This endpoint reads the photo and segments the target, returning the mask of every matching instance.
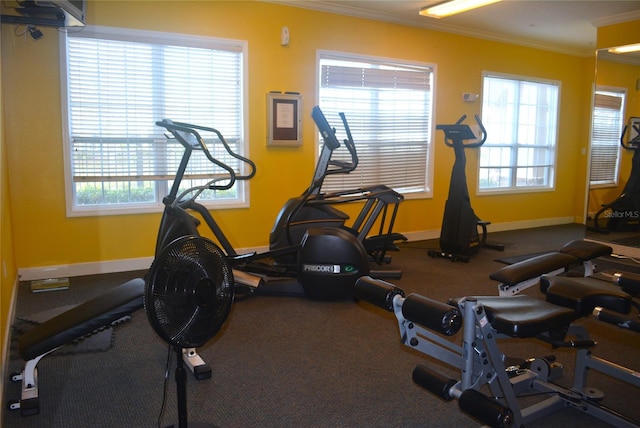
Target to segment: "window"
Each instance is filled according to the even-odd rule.
[[[245,102],[244,68],[246,47],[243,42],[171,34],[100,27],[86,27],[82,31],[63,34],[63,98],[65,106],[65,152],[68,214],[73,215],[159,211],[163,197],[169,190],[183,152],[182,146],[178,142],[164,138],[163,129],[154,123],[164,118],[218,129],[236,152],[245,153],[245,127],[243,110]],[[211,176],[219,171],[199,152],[194,152],[182,187],[188,187],[204,184]],[[210,192],[204,197],[220,205],[238,206],[245,203],[245,189],[240,181],[227,192]],[[237,170],[241,166],[222,155],[212,136],[202,133],[211,151]]]
[[[483,80],[483,93],[482,120],[487,132],[487,139],[480,152],[479,181],[479,193],[549,189],[554,187],[554,180],[556,149],[558,105],[560,87],[559,83],[485,73]]]
[[[624,89],[607,88],[597,87],[594,98],[594,107],[592,120],[590,186],[595,187],[613,185],[617,185],[620,159],[620,136],[623,126],[625,93]]]
[[[357,169],[349,174],[332,175],[325,180],[324,191],[333,191],[354,189],[371,185],[385,185],[405,195],[431,196],[431,149],[433,97],[435,66],[327,52],[320,52],[319,57],[319,104],[330,124],[337,129],[340,142],[345,137],[338,113],[344,111],[358,152],[359,162]],[[341,159],[339,152],[346,156],[346,150],[335,151],[334,158]]]

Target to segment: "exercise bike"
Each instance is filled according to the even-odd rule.
[[[596,213],[593,220],[593,226],[588,227],[589,230],[604,234],[608,234],[612,231],[622,231],[632,229],[637,229],[640,225],[640,125],[634,124],[632,126],[636,135],[625,144],[625,136],[627,131],[631,132],[627,124],[624,127],[620,139],[620,143],[623,148],[627,150],[633,151],[632,166],[629,178],[621,194],[613,201],[602,206]],[[606,226],[602,227],[599,223],[600,219],[604,214],[607,219]]]
[[[398,251],[397,243],[407,241],[406,237],[401,234],[393,232],[394,225],[400,202],[404,199],[403,195],[384,185],[378,185],[343,191],[327,193],[322,191],[322,185],[328,176],[338,174],[348,174],[356,169],[359,161],[354,141],[344,113],[339,113],[347,138],[343,140],[350,157],[350,161],[342,161],[331,159],[335,151],[341,146],[336,136],[336,130],[330,126],[321,109],[317,106],[312,109],[312,117],[323,139],[323,146],[310,185],[300,196],[289,199],[280,211],[270,235],[270,250],[277,250],[299,244],[310,227],[337,227],[348,231],[362,243],[371,261],[379,265],[391,262],[387,251]],[[350,216],[334,206],[352,202],[365,202],[357,217],[349,227],[346,223]],[[399,278],[402,274],[398,271],[385,270],[371,275]],[[296,262],[290,253],[276,259],[277,263],[286,265]],[[378,234],[371,234],[372,228],[379,221]]]
[[[466,177],[466,149],[479,148],[486,142],[487,133],[478,115],[474,115],[482,135],[480,141],[467,143],[465,141],[477,139],[469,125],[461,123],[467,118],[464,114],[455,124],[437,125],[435,129],[444,131],[444,141],[446,145],[453,148],[455,153],[455,160],[452,171],[448,197],[446,201],[439,242],[441,250],[429,250],[428,254],[432,257],[442,257],[457,261],[469,262],[471,256],[481,247],[485,247],[500,251],[504,251],[504,244],[492,244],[487,242],[487,227],[491,222],[481,220],[475,213],[471,206]],[[478,227],[482,229],[482,234],[478,234]]]

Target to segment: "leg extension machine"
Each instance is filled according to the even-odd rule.
[[[597,370],[635,387],[640,387],[640,376],[637,372],[594,356],[591,351],[596,345],[582,325],[572,323],[591,307],[585,306],[579,311],[524,295],[479,297],[465,297],[442,303],[417,294],[404,295],[403,291],[387,282],[363,276],[356,284],[356,297],[395,313],[397,319],[403,344],[460,371],[460,379],[450,379],[435,369],[422,364],[417,366],[413,373],[414,382],[444,400],[457,399],[460,409],[483,424],[494,427],[522,427],[534,420],[566,407],[577,409],[617,427],[638,427],[639,423],[605,407],[596,389],[586,385],[587,370]],[[522,361],[516,365],[510,363],[498,347],[498,339],[517,339],[536,338],[553,346],[571,348],[576,351],[576,366],[572,387],[564,388],[552,382],[562,374],[562,366],[546,358],[534,358]],[[590,304],[605,304],[614,310],[630,310],[630,296],[623,293],[605,293],[600,291],[589,296]],[[522,396],[540,395],[540,400],[534,403],[520,404]],[[580,296],[579,289],[571,288],[570,292],[564,291],[566,298]],[[455,335],[462,329],[461,341],[455,342],[446,338]],[[547,299],[553,290],[548,288]]]

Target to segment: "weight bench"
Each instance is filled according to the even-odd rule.
[[[500,296],[511,296],[538,284],[539,279],[541,275],[560,275],[567,274],[571,266],[583,264],[585,277],[593,275],[594,271],[593,260],[599,257],[609,255],[613,252],[611,247],[591,241],[575,240],[569,242],[561,247],[560,251],[549,252],[502,268],[488,277],[499,282],[498,291]]]
[[[461,410],[486,425],[494,427],[522,427],[536,419],[567,407],[579,410],[617,427],[638,427],[640,423],[601,406],[602,395],[597,389],[586,386],[586,374],[590,369],[602,372],[635,387],[640,387],[640,377],[637,372],[593,356],[592,351],[596,344],[583,326],[574,322],[594,308],[605,306],[613,310],[629,310],[631,296],[612,287],[611,294],[604,289],[584,291],[585,286],[578,283],[551,284],[545,289],[548,302],[524,295],[506,296],[473,296],[454,299],[445,304],[416,294],[405,295],[401,289],[385,281],[362,277],[356,282],[355,296],[394,313],[397,319],[403,344],[459,371],[461,379],[451,379],[430,366],[419,364],[413,372],[413,381],[445,401],[457,399]],[[566,388],[551,382],[562,375],[562,365],[547,356],[513,362],[500,352],[497,339],[519,340],[524,338],[534,338],[555,346],[575,349],[575,369],[572,386]],[[555,298],[564,299],[565,307],[551,303]],[[458,342],[448,338],[456,335],[462,329],[462,338]],[[522,396],[527,396],[526,405],[521,403]],[[571,304],[580,306],[579,310],[570,308]],[[553,281],[564,277],[548,277]]]
[[[16,382],[22,382],[22,390],[21,399],[10,401],[7,407],[10,411],[20,409],[22,416],[39,414],[38,378],[37,365],[42,358],[63,346],[93,332],[102,327],[107,326],[143,307],[144,280],[137,278],[129,281],[79,305],[47,321],[34,327],[18,339],[18,350],[21,358],[25,361],[22,372],[17,372],[11,375],[11,381]]]
[[[599,320],[638,332],[640,332],[640,322],[622,316],[630,313],[633,308],[638,308],[638,304],[632,299],[638,292],[639,283],[628,284],[624,283],[618,286],[599,280],[591,278],[579,278],[542,275],[540,279],[540,291],[545,294],[547,301],[559,306],[563,306],[575,310],[577,317],[585,317],[592,314]]]

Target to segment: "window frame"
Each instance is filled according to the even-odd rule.
[[[437,64],[425,62],[361,54],[348,52],[318,49],[316,53],[316,99],[321,108],[320,103],[321,59],[330,59],[358,63],[394,64],[409,67],[414,66],[427,68],[431,69],[430,96],[431,100],[429,116],[430,120],[428,132],[429,138],[427,143],[426,162],[424,166],[424,191],[405,192],[400,190],[405,199],[427,199],[433,197],[434,181],[434,150],[436,119],[437,75]],[[329,119],[330,124],[335,127],[340,141],[344,135],[342,123]],[[315,158],[317,162],[322,146],[319,135],[316,131],[315,147],[317,152]],[[358,133],[351,129],[356,147],[358,151]],[[325,182],[329,183],[333,180],[340,180],[338,176],[329,176]],[[352,190],[355,188],[342,185],[343,190]],[[349,114],[345,114],[347,121],[352,125]],[[367,183],[378,185],[389,185],[384,183]]]
[[[484,94],[486,78],[495,78],[537,84],[552,85],[557,87],[557,93],[555,109],[555,115],[552,117],[554,129],[552,146],[547,150],[553,150],[549,155],[552,163],[548,166],[549,169],[547,179],[549,184],[538,186],[517,186],[517,157],[512,154],[510,165],[507,167],[513,169],[513,176],[511,183],[508,187],[481,187],[482,178],[481,173],[482,169],[481,162],[482,150],[490,148],[491,145],[484,144],[480,149],[477,168],[476,196],[480,196],[502,194],[516,194],[545,192],[554,191],[556,186],[559,131],[559,124],[561,107],[562,91],[562,82],[560,81],[535,77],[489,71],[483,71],[481,84],[483,93],[482,99],[483,103],[480,109],[484,110],[484,102],[486,93]],[[517,154],[518,146],[518,141],[514,140],[510,146]],[[514,123],[514,131],[518,129],[518,124]],[[488,139],[491,139],[491,133],[488,129]],[[484,119],[484,111],[483,110],[482,115]],[[488,128],[486,122],[484,127]],[[532,166],[532,168],[537,168],[537,166]],[[548,167],[544,164],[542,167]]]
[[[150,43],[165,45],[236,51],[240,54],[241,66],[239,83],[240,87],[240,109],[243,122],[240,127],[239,150],[242,155],[248,157],[250,145],[248,111],[248,43],[243,40],[230,39],[124,28],[99,26],[86,26],[79,32],[81,37]],[[76,204],[75,191],[75,183],[73,175],[71,154],[73,142],[71,140],[70,123],[67,58],[67,39],[75,35],[60,31],[59,36],[61,99],[62,133],[65,184],[65,201],[67,217],[74,217],[158,213],[165,209],[161,199],[169,192],[171,180],[156,180],[156,198],[155,202],[110,204],[100,204],[85,206]],[[235,185],[237,197],[230,199],[209,200],[201,198],[200,203],[210,209],[227,209],[248,207],[250,203],[250,181],[236,181]],[[205,123],[193,123],[197,125],[215,127],[215,124]],[[158,127],[158,135],[164,134],[162,128]],[[171,118],[180,122],[182,118]],[[177,141],[167,143],[179,145]],[[156,120],[164,119],[160,116]]]
[[[622,156],[622,148],[620,144],[620,137],[616,138],[616,153],[615,168],[612,181],[600,181],[594,184],[591,179],[594,151],[594,145],[593,145],[595,126],[594,127],[596,105],[595,100],[597,92],[609,93],[613,93],[621,95],[620,119],[620,129],[618,129],[618,137],[625,125],[627,94],[627,88],[602,85],[595,85],[593,92],[593,104],[592,108],[591,121],[589,153],[589,164],[588,189],[598,189],[616,187],[620,184],[620,167]]]

